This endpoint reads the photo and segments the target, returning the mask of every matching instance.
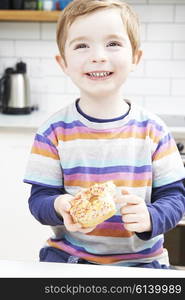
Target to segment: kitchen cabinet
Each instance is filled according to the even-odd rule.
[[[165,241],[164,245],[167,250],[168,250],[170,261],[171,264],[175,266],[184,266],[185,269],[185,223],[184,223],[176,226],[176,227],[165,234]]]
[[[28,200],[30,192],[30,185],[23,183],[23,178],[35,131],[34,129],[28,128],[4,128],[0,127],[0,147],[1,151],[0,160],[0,184],[1,188],[0,205],[0,220],[1,236],[0,259],[17,260],[38,260],[38,254],[40,249],[48,238],[52,233],[50,227],[42,225],[31,215],[28,205]]]
[[[57,22],[59,16],[61,11],[52,11],[26,10],[0,10],[0,21],[6,21],[31,22]]]

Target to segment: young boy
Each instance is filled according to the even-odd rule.
[[[36,135],[24,181],[32,184],[31,195],[29,199],[29,205],[31,212],[37,220],[43,224],[51,225],[55,233],[53,238],[48,239],[46,246],[40,250],[40,261],[86,263],[159,268],[169,268],[169,263],[167,250],[163,248],[163,234],[177,225],[185,211],[185,193],[182,181],[185,175],[184,167],[174,141],[165,124],[156,116],[129,101],[124,99],[123,92],[123,86],[130,72],[134,70],[139,62],[142,53],[140,49],[139,25],[137,16],[130,6],[120,1],[109,0],[74,0],[64,10],[58,23],[57,39],[60,53],[56,58],[64,73],[69,76],[80,90],[80,98],[70,105],[60,110],[41,126]],[[117,206],[117,214],[94,228],[83,228],[78,224],[74,223],[69,213],[71,200],[79,190],[104,181],[112,180],[116,185],[120,196],[116,198]]]

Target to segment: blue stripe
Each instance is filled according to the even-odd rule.
[[[84,254],[86,253],[90,253],[95,254],[94,250],[91,251],[89,245],[88,241],[86,245],[86,243],[84,243],[84,247],[80,246],[83,242],[81,241],[79,242],[75,240],[71,237],[67,235],[65,235],[65,239],[62,240],[65,244],[73,248],[74,249],[75,249],[84,253]],[[98,249],[96,255],[99,256],[103,256],[98,254]],[[77,244],[78,242],[78,246]]]
[[[143,254],[147,255],[147,254],[155,252],[158,248],[159,250],[163,244],[164,240],[161,238],[151,247],[149,247],[145,249],[138,252],[132,253],[118,253],[110,255],[111,254],[95,254],[95,252],[90,252],[88,251],[84,248],[86,246],[89,248],[89,244],[85,245],[84,246],[83,248],[80,244],[77,245],[76,243],[80,243],[77,241],[70,237],[66,235],[65,234],[65,239],[62,239],[63,242],[67,245],[78,251],[82,251],[82,252],[90,254],[94,254],[99,257],[104,256],[102,257],[108,256],[112,256],[114,257],[118,255],[128,255]],[[97,242],[97,246],[98,248],[98,244]],[[56,240],[55,241],[56,243]]]
[[[157,178],[154,183],[153,181],[153,187],[158,187],[173,183],[174,182],[181,180],[183,180],[185,177],[185,167],[184,169],[178,170],[176,170],[176,171],[173,175],[169,176],[167,176],[164,178],[160,180],[161,179],[157,180]]]
[[[36,181],[24,179],[23,181],[24,183],[33,184],[40,185],[46,187],[55,188],[53,187],[60,188],[64,188],[64,186],[62,185],[53,185],[49,184],[51,185],[43,183],[39,181]]]
[[[133,125],[138,127],[142,127],[144,128],[148,126],[148,125],[152,125],[159,131],[163,131],[163,127],[157,123],[155,122],[157,121],[149,119],[139,122],[141,121],[138,121],[134,119],[132,120],[130,120],[127,124],[127,126],[133,126]]]
[[[118,223],[123,223],[122,218],[122,216],[120,215],[115,215],[113,216],[105,221],[105,222]]]
[[[72,121],[74,122],[70,122],[60,121],[52,123],[52,126],[49,126],[51,127],[47,129],[51,131],[50,132],[55,129],[59,127],[63,128],[64,129],[70,129],[76,127],[87,127],[84,124],[77,120]],[[141,128],[141,127],[145,128],[146,127],[150,124],[150,125],[154,125],[157,130],[160,131],[163,129],[162,126],[157,123],[153,120],[150,120],[148,119],[144,121],[138,121],[134,119],[132,120],[130,120],[127,124],[127,126],[133,126],[133,125]],[[47,133],[47,130],[46,131]]]
[[[70,123],[67,123],[63,121],[60,121],[52,124],[52,126],[51,126],[46,130],[45,130],[44,134],[49,135],[56,129],[58,128],[67,129],[71,129],[77,127],[75,128],[80,127],[85,127],[85,125],[83,125],[80,121],[76,120]]]
[[[153,157],[157,151],[158,151],[161,146],[165,144],[171,142],[169,141],[173,139],[172,138],[171,134],[168,134],[162,138],[159,142],[157,147],[154,153],[153,152]]]
[[[133,166],[121,166],[107,167],[101,168],[103,167],[98,168],[94,167],[79,167],[64,169],[65,174],[67,175],[71,175],[75,173],[92,174],[105,174],[122,172],[131,173],[136,173],[151,172],[152,168],[150,165],[146,165],[146,166],[137,167]]]
[[[35,137],[35,141],[41,142],[45,144],[47,144],[53,147],[55,147],[51,141],[46,137],[39,134],[36,134]]]
[[[124,157],[123,160],[114,160],[108,161],[110,160],[104,160],[97,158],[96,160],[92,159],[88,159],[88,163],[89,167],[99,167],[104,168],[108,166],[110,167],[114,166],[115,168],[116,164],[118,166],[122,165],[126,166],[130,164],[129,163],[130,159],[124,160]],[[64,169],[70,169],[75,168],[81,166],[82,162],[82,160],[72,160],[72,157],[71,160],[66,161],[62,161],[63,170]],[[134,162],[135,166],[136,167],[140,167],[152,164],[150,158],[146,157],[145,156],[146,160],[145,161],[143,160],[138,160]]]
[[[164,240],[162,238],[158,240],[151,248],[147,248],[139,252],[135,252],[138,254],[146,254],[154,252],[158,249],[160,249],[162,247],[163,243]]]
[[[67,129],[71,129],[77,127],[86,127],[84,124],[77,120],[76,120],[72,122],[58,121],[53,123],[49,128],[44,131],[44,134],[46,134],[46,136],[51,134],[51,132],[55,130],[57,128]],[[145,128],[150,125],[156,126],[155,127],[158,131],[162,131],[162,126],[158,124],[153,120],[147,120],[149,119],[140,122],[136,120],[130,120],[127,124],[127,126],[136,126],[140,128]]]
[[[37,184],[41,182],[42,183],[46,184],[48,187],[48,185],[52,186],[61,187],[62,180],[58,179],[60,180],[57,180],[49,178],[49,179],[45,177],[42,177],[38,175],[37,177],[33,175],[29,174],[28,173],[25,179],[26,180],[30,182],[37,183]]]

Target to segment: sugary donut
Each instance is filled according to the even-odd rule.
[[[80,223],[84,228],[91,227],[95,226],[100,223],[114,215],[116,212],[115,204],[113,198],[116,192],[116,185],[111,181],[100,184],[97,183],[92,186],[77,193],[75,197],[71,202],[71,206],[70,213],[75,223]]]

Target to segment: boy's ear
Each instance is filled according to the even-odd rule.
[[[139,63],[143,54],[143,51],[140,49],[139,49],[136,54],[135,54],[133,58],[132,69],[131,71],[134,71],[136,67]]]
[[[58,64],[59,64],[63,71],[64,72],[66,73],[66,64],[64,60],[61,56],[62,55],[56,55],[55,58]]]

